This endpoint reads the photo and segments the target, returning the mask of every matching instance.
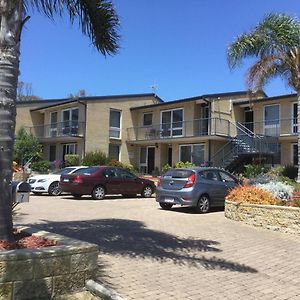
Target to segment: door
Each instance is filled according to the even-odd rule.
[[[106,168],[103,173],[104,177],[106,178],[105,181],[105,185],[107,192],[107,194],[119,194],[126,193],[126,187],[125,187],[122,179],[122,175],[117,168]]]
[[[201,107],[201,114],[200,131],[200,135],[208,135],[209,121],[209,108],[208,104],[206,104]]]
[[[50,145],[49,150],[49,161],[52,162],[56,160],[56,145]]]
[[[52,137],[56,137],[57,135],[57,120],[58,122],[57,112],[51,112],[50,115],[50,121],[49,136]]]
[[[254,128],[253,123],[253,110],[251,110],[248,108],[246,108],[245,111],[245,127],[252,131],[252,133]]]
[[[172,167],[172,146],[168,146],[167,160],[170,167],[171,165]]]
[[[155,147],[148,147],[147,150],[147,170],[148,174],[152,174],[153,170],[154,172],[155,166]]]
[[[119,169],[117,169],[118,178],[119,177],[121,177],[122,181],[121,185],[122,194],[128,194],[128,195],[141,193],[142,187],[140,180],[138,180],[136,176],[130,173],[125,170]]]
[[[219,171],[220,179],[223,185],[222,198],[222,203],[220,204],[224,205],[224,201],[226,196],[227,196],[229,190],[237,186],[237,183],[236,179],[229,174],[225,172],[221,171]]]

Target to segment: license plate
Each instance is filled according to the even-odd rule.
[[[174,198],[168,197],[167,197],[163,200],[168,203],[173,203],[174,202]]]
[[[68,178],[64,178],[63,181],[64,182],[69,182],[69,179]]]
[[[25,193],[17,192],[16,198],[16,202],[19,203],[29,202],[29,193]]]

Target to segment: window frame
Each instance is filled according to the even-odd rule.
[[[118,144],[109,143],[108,150],[108,157],[112,159],[116,159],[112,157],[110,157],[110,147],[113,146],[117,146],[118,148],[118,156],[117,160],[120,161],[121,150],[121,146],[122,145]]]
[[[77,143],[65,143],[64,145],[63,143],[63,148],[67,147],[66,148],[66,150],[67,150],[69,146],[69,150],[70,148],[70,146],[74,146],[74,151],[75,149],[74,153],[70,153],[66,151],[65,151],[64,155],[74,154],[78,154],[78,147]]]
[[[50,122],[49,131],[49,136],[51,137],[55,137],[57,136],[58,128],[58,111],[51,111],[49,114],[49,124]],[[52,122],[52,115],[53,115],[56,114],[56,122]],[[53,126],[54,125],[56,126]]]
[[[181,148],[185,146],[189,146],[193,147],[191,149],[191,161],[190,161],[194,166],[193,156],[193,154],[192,156],[194,146],[202,146],[203,148],[203,165],[205,162],[205,143],[199,143],[197,144],[180,144],[179,147],[179,161],[182,161],[181,152]]]
[[[280,124],[281,109],[281,105],[279,103],[276,103],[272,104],[264,105],[263,116],[264,133],[266,136],[266,129],[278,128],[279,130],[277,131],[280,131],[275,133],[277,134],[273,135],[268,135],[271,136],[276,136],[280,135],[281,123]],[[278,108],[278,123],[270,125],[266,125],[266,107],[277,106]],[[276,119],[275,120],[276,122]]]
[[[120,140],[121,139],[122,129],[122,110],[121,110],[110,108],[109,115],[109,138],[112,139]],[[111,117],[111,112],[118,112],[120,115],[119,119],[120,127],[115,127],[110,125]],[[118,137],[113,136],[111,135],[111,131],[118,132]]]
[[[296,102],[292,102],[291,117],[292,115],[291,122],[291,133],[295,135],[297,135],[298,131],[298,120],[297,116],[295,119],[294,113],[295,109],[294,111],[294,107],[296,104],[296,110],[298,113],[298,103]]]
[[[160,129],[162,134],[165,130],[169,131],[169,135],[163,135],[161,136],[166,138],[171,137],[183,137],[184,135],[184,107],[180,107],[180,108],[169,109],[160,111]],[[183,124],[182,125],[181,127],[173,127],[173,112],[178,110],[182,111],[182,121],[179,121]],[[171,112],[171,117],[170,124],[169,128],[165,129],[163,125],[169,123],[163,123],[162,120],[163,113],[167,113],[165,112]],[[172,133],[177,130],[181,130],[181,134],[180,135],[174,134]]]
[[[142,123],[144,127],[152,126],[153,124],[153,112],[144,112],[143,115],[143,122]],[[145,124],[145,116],[147,115],[151,115],[151,124]]]

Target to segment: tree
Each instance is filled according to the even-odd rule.
[[[273,78],[279,76],[297,93],[298,109],[298,116],[297,120],[298,128],[298,157],[300,163],[300,21],[285,14],[269,14],[252,30],[248,33],[243,34],[237,37],[235,41],[229,45],[227,54],[229,66],[233,68],[239,67],[244,59],[252,57],[258,59],[249,69],[246,76],[246,83],[250,91],[259,91]],[[298,176],[297,181],[300,182],[300,169],[298,165]]]
[[[18,162],[19,164],[23,165],[27,163],[29,161],[33,162],[40,159],[42,154],[42,146],[34,135],[30,133],[27,133],[26,129],[23,127],[17,131],[14,147],[14,160]]]
[[[1,193],[0,200],[0,240],[13,241],[13,226],[11,213],[12,189],[11,185],[12,175],[12,164],[14,139],[16,106],[17,86],[19,71],[19,63],[21,32],[24,25],[28,18],[26,15],[28,7],[52,19],[55,15],[62,16],[67,11],[72,24],[77,21],[82,31],[82,33],[89,37],[93,45],[104,55],[112,55],[117,53],[120,37],[118,33],[119,27],[119,18],[111,1],[107,0],[0,0],[0,189]]]
[[[32,83],[22,82],[24,81],[20,81],[18,82],[17,91],[17,101],[24,101],[41,100],[41,98],[37,96],[33,95],[33,92]]]

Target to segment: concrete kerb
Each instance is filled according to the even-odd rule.
[[[127,300],[127,299],[122,297],[116,292],[112,289],[107,287],[102,284],[98,283],[93,280],[89,280],[86,282],[86,286],[87,290],[96,295],[100,297],[105,300]]]

